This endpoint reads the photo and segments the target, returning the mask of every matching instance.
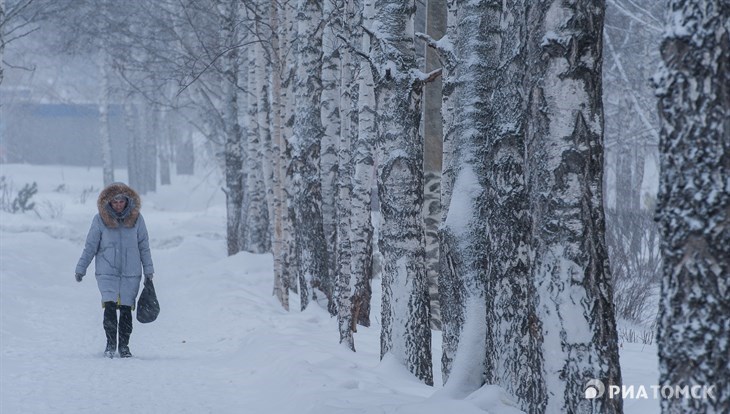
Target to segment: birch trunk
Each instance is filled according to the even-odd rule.
[[[141,194],[156,190],[157,166],[157,140],[159,132],[159,111],[155,104],[146,103],[145,119],[143,135],[144,139],[140,141],[141,153],[140,159],[142,164],[140,181],[141,189]]]
[[[337,176],[337,196],[336,200],[337,226],[336,232],[337,236],[336,250],[337,260],[336,286],[337,290],[337,307],[340,343],[345,343],[348,348],[355,352],[353,335],[356,323],[352,298],[354,291],[355,280],[352,273],[352,242],[353,238],[352,219],[352,183],[354,170],[351,143],[356,138],[354,125],[357,121],[357,113],[353,104],[353,93],[357,93],[353,86],[353,78],[355,67],[350,50],[342,47],[340,54],[341,84],[339,100],[340,121]],[[358,38],[353,25],[357,24],[354,0],[344,0],[343,9],[337,16],[339,20],[337,25],[343,37],[350,38]]]
[[[451,254],[452,245],[454,241],[453,237],[446,231],[445,222],[448,216],[452,190],[456,177],[453,161],[453,155],[456,148],[454,143],[453,132],[455,124],[455,96],[452,98],[456,84],[456,61],[452,53],[454,40],[458,38],[458,9],[456,0],[446,0],[447,9],[446,34],[439,42],[444,46],[439,51],[443,63],[441,116],[442,120],[442,166],[440,182],[441,230],[439,230],[439,277],[438,284],[442,337],[442,355],[441,359],[443,383],[447,382],[454,359],[463,322],[463,303]]]
[[[413,35],[415,3],[411,0],[376,0],[375,5],[376,12],[373,30],[380,38],[376,40],[372,56],[379,69],[376,92],[378,134],[377,139],[378,171],[378,187],[381,215],[379,247],[384,256],[381,346],[381,359],[389,353],[418,378],[430,386],[433,382],[431,359],[431,338],[427,283],[425,271],[425,238],[422,218],[423,196],[423,139],[419,132],[421,110],[420,103],[423,82],[417,75]]]
[[[248,202],[246,214],[246,247],[248,251],[255,253],[264,253],[270,251],[269,217],[268,210],[268,187],[266,181],[270,180],[271,164],[264,162],[265,149],[271,142],[269,112],[270,114],[269,91],[267,76],[270,71],[269,60],[262,43],[256,43],[250,49],[253,55],[250,61],[250,70],[249,74],[251,90],[255,91],[253,96],[249,95],[249,120],[250,130],[247,148]],[[262,26],[258,21],[254,23],[259,37],[266,40]]]
[[[336,215],[336,199],[338,195],[338,147],[340,143],[340,73],[341,69],[340,54],[340,41],[336,35],[343,35],[342,28],[342,0],[324,0],[323,4],[324,8],[323,14],[326,21],[322,36],[322,76],[321,115],[324,132],[321,144],[320,173],[322,189],[322,206],[323,228],[327,244],[329,273],[335,277],[337,270],[337,238],[337,229],[339,225]],[[346,86],[343,82],[342,87]]]
[[[238,92],[239,62],[238,48],[232,48],[222,57],[223,71],[222,85],[224,90],[224,110],[223,118],[225,130],[224,156],[225,174],[225,185],[227,220],[227,245],[228,255],[237,254],[242,248],[243,235],[242,230],[244,185],[243,176],[243,143],[241,127],[239,123]],[[221,10],[223,25],[221,31],[221,38],[230,41],[236,38],[237,5],[231,2]]]
[[[450,197],[448,212],[444,223],[442,252],[448,280],[444,294],[450,302],[443,314],[445,331],[448,325],[449,346],[444,356],[447,363],[448,379],[446,386],[466,392],[478,389],[484,382],[499,385],[517,399],[518,407],[529,413],[539,413],[546,397],[541,374],[541,355],[538,351],[539,331],[534,310],[534,288],[530,280],[530,215],[524,168],[525,122],[524,88],[521,74],[525,65],[524,25],[526,5],[522,0],[497,3],[457,2],[458,14],[456,24],[450,25],[452,31],[458,30],[452,38],[458,70],[448,83],[454,88],[448,95],[451,114],[448,172]]]
[[[351,207],[352,215],[351,224],[352,228],[351,257],[352,263],[351,270],[355,285],[352,300],[353,331],[357,331],[357,324],[370,327],[370,304],[372,293],[371,285],[372,275],[372,250],[373,228],[371,220],[371,194],[373,185],[374,153],[376,133],[374,115],[375,108],[373,79],[370,66],[361,60],[358,71],[357,124],[356,139],[351,142],[354,168],[352,180]],[[369,28],[372,22],[373,6],[372,0],[364,0],[358,4],[358,11],[353,24],[356,39],[362,38],[362,52],[369,54],[370,37],[362,31],[360,22]]]
[[[293,134],[291,141],[291,168],[293,172],[291,185],[294,191],[295,232],[299,261],[299,284],[302,310],[308,306],[310,299],[317,300],[319,292],[326,297],[326,308],[334,315],[331,280],[328,273],[328,255],[323,227],[321,206],[322,196],[319,165],[320,161],[320,147],[324,134],[321,122],[321,98],[322,86],[321,82],[322,32],[321,26],[322,16],[322,0],[298,0],[298,37],[295,100],[295,114]]]
[[[127,141],[127,159],[128,185],[138,191],[141,191],[139,184],[140,182],[140,154],[141,150],[140,146],[139,115],[132,98],[129,98],[124,104],[125,125],[128,136]]]
[[[673,26],[668,27],[661,45],[663,68],[655,77],[662,126],[660,136],[661,167],[657,217],[663,238],[661,244],[663,270],[657,339],[659,355],[659,386],[714,386],[714,398],[664,398],[660,401],[662,413],[730,413],[730,294],[727,277],[730,273],[730,85],[730,8],[725,0],[674,0],[669,3]]]
[[[531,8],[527,20],[530,29],[528,51],[529,117],[527,150],[531,208],[533,220],[534,262],[532,276],[537,292],[538,334],[542,336],[542,348],[538,353],[545,356],[543,373],[548,395],[544,413],[622,413],[622,401],[619,396],[590,399],[583,398],[587,379],[598,379],[607,385],[621,385],[612,286],[605,240],[605,221],[603,207],[603,168],[602,35],[605,4],[602,0],[569,3],[561,0],[550,0]]]
[[[284,188],[284,172],[282,168],[283,161],[285,112],[282,102],[284,88],[282,88],[282,78],[284,70],[282,64],[282,56],[286,51],[285,47],[280,47],[279,39],[287,37],[284,31],[285,24],[279,24],[282,17],[278,9],[278,4],[272,1],[268,3],[269,19],[269,24],[272,36],[272,48],[271,53],[272,61],[271,82],[272,88],[271,97],[272,101],[270,162],[272,167],[271,180],[271,187],[273,191],[272,207],[270,210],[272,251],[274,259],[274,294],[285,310],[289,311],[289,299],[290,279],[284,272],[286,260],[284,225],[286,211],[285,206],[286,202]]]
[[[100,125],[99,135],[102,159],[103,179],[104,187],[114,182],[114,170],[111,146],[111,140],[109,126],[109,101],[110,89],[109,80],[111,68],[110,58],[103,46],[99,62],[99,69],[101,76],[101,83],[99,93],[99,102],[98,106],[99,112],[99,127]]]
[[[289,277],[291,289],[301,297],[299,286],[299,259],[295,227],[294,198],[295,194],[292,182],[294,172],[292,168],[292,148],[291,141],[293,134],[295,100],[296,66],[298,55],[296,51],[298,47],[297,40],[298,27],[297,22],[297,8],[286,2],[284,17],[284,24],[282,28],[282,38],[284,42],[281,49],[286,51],[285,59],[282,60],[282,95],[283,109],[282,116],[283,134],[282,145],[280,149],[283,193],[286,197],[283,201],[284,217],[282,224],[285,243],[284,245],[285,251],[283,255],[284,263],[282,267],[282,277]]]

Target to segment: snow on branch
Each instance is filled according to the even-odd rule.
[[[448,35],[443,36],[440,40],[436,40],[429,35],[418,31],[415,35],[418,39],[424,40],[429,47],[437,51],[437,54],[443,66],[445,66],[449,69],[454,68],[456,60],[451,42]]]

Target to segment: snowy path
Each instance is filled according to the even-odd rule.
[[[462,401],[448,400],[439,395],[439,387],[426,387],[390,360],[379,361],[378,284],[374,284],[374,327],[360,328],[355,338],[358,352],[354,354],[338,344],[336,321],[317,305],[300,314],[296,302],[288,314],[271,297],[272,267],[270,255],[240,254],[230,258],[225,256],[224,232],[225,212],[219,201],[209,206],[209,195],[194,193],[180,204],[180,194],[194,186],[184,182],[149,197],[143,212],[150,232],[156,271],[155,283],[162,308],[159,320],[147,325],[135,323],[130,346],[135,357],[127,360],[103,358],[102,353],[105,341],[102,326],[102,309],[91,266],[83,283],[74,282],[73,273],[94,208],[93,202],[79,203],[76,195],[87,186],[89,170],[65,168],[65,175],[54,172],[52,167],[12,166],[16,177],[39,181],[39,199],[66,203],[62,218],[44,220],[32,214],[12,215],[0,211],[0,414],[129,412],[144,413],[385,413],[418,414],[514,412],[487,391]],[[655,381],[656,365],[655,348],[629,344],[621,352],[625,380],[648,385]],[[627,413],[658,413],[656,401],[627,402]],[[435,382],[439,384],[440,337],[434,336]],[[59,175],[69,186],[66,194],[54,193]]]

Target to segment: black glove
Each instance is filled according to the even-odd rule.
[[[145,274],[145,277],[146,279],[151,281],[153,278],[153,274],[151,273],[149,274]]]
[[[79,273],[76,273],[75,276],[75,278],[77,282],[81,282],[83,277],[84,277],[84,275]]]

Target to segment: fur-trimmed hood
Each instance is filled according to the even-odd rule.
[[[125,184],[120,182],[116,182],[109,185],[100,192],[97,202],[99,215],[105,225],[110,228],[117,228],[120,220],[124,227],[130,228],[134,226],[139,216],[141,207],[141,199],[137,192]],[[120,194],[127,196],[127,207],[119,218],[111,207],[110,203],[113,198]]]

